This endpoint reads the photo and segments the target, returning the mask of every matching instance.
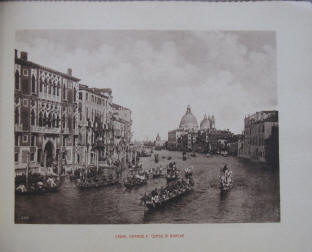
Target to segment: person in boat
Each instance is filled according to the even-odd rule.
[[[16,191],[24,193],[25,192],[27,192],[27,189],[25,185],[23,184],[19,185],[16,189]]]
[[[38,189],[42,189],[44,185],[42,181],[38,181],[37,184]]]
[[[225,164],[222,170],[224,174],[228,171],[228,169],[227,164]]]
[[[222,170],[222,175],[220,177],[220,181],[222,185],[222,186],[226,186],[227,187],[231,185],[232,181],[232,173],[228,168],[226,164],[225,164]]]
[[[47,180],[47,184],[51,187],[49,188],[52,188],[56,187],[56,184],[53,178],[49,177]]]

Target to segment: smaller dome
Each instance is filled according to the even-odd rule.
[[[192,114],[190,106],[188,104],[187,109],[187,111],[186,112],[181,119],[180,123],[179,128],[185,130],[198,130],[198,125],[196,117]]]
[[[206,114],[205,113],[204,118],[201,122],[200,124],[200,128],[201,130],[205,130],[210,128],[210,124],[209,119],[208,119]]]

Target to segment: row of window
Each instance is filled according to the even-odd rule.
[[[247,143],[250,145],[252,145],[261,146],[265,144],[265,140],[264,140],[263,136],[255,136],[249,139],[247,139]]]
[[[57,115],[54,113],[49,113],[48,115],[45,113],[40,112],[38,118],[38,126],[42,127],[55,128],[59,128],[60,126],[60,122],[62,121],[62,127],[65,128],[66,126],[66,117],[64,114],[61,121],[59,115]],[[31,111],[30,120],[31,126],[34,126],[36,123],[36,115],[34,110]],[[20,122],[20,114],[19,109],[20,108],[16,107],[15,112],[15,124],[19,124]],[[72,124],[73,128],[76,128],[76,118],[74,115],[72,119]]]
[[[42,80],[40,80],[39,91],[49,95],[60,96],[61,87],[59,82],[56,86],[56,84],[52,84],[46,83]],[[16,70],[15,75],[15,87],[18,91],[20,88],[20,78],[18,70]],[[32,93],[36,93],[36,80],[34,75],[32,75],[31,82],[31,89]],[[63,85],[63,99],[65,100],[67,97],[67,90],[65,85]],[[28,79],[23,79],[23,85],[26,86],[28,85]],[[76,97],[77,93],[76,89],[74,87],[74,102],[76,101]]]
[[[265,132],[265,128],[264,124],[260,124],[256,125],[253,125],[253,127],[245,129],[245,134],[248,135],[252,135],[258,133],[263,133]]]
[[[85,95],[86,93],[86,101],[91,101],[91,102],[95,104],[107,106],[108,104],[108,103],[107,99],[100,98],[96,96],[92,95],[90,95],[91,99],[89,100],[89,95],[86,91]],[[82,96],[83,96],[82,92],[79,92],[79,100],[82,100]]]
[[[30,156],[28,151],[22,151],[21,154],[21,160],[19,160],[19,156],[20,156],[18,152],[15,152],[15,162],[17,162],[21,161],[21,163],[27,163],[28,161],[28,154],[29,156],[29,161],[34,162],[35,160],[35,152],[31,152],[30,154]],[[37,161],[39,164],[42,160],[42,149],[38,149],[37,152]],[[62,158],[64,159],[66,154],[64,153],[63,152]],[[58,159],[59,153],[56,153],[57,157],[55,158]],[[79,156],[78,158],[78,164],[79,162]]]

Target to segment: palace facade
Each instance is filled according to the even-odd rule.
[[[22,51],[19,58],[15,50],[15,118],[14,122],[15,132],[15,165],[16,173],[21,173],[27,168],[35,172],[40,172],[48,169],[52,172],[56,172],[73,166],[77,163],[75,149],[78,143],[78,122],[77,97],[79,88],[78,83],[80,80],[72,75],[71,69],[66,73],[62,73],[35,63],[28,60],[28,54]]]
[[[15,81],[15,102],[14,106],[15,116],[14,124],[15,140],[15,168],[16,174],[23,174],[28,170],[32,172],[61,174],[69,170],[96,165],[100,162],[114,161],[120,140],[129,145],[131,140],[131,113],[129,109],[112,103],[112,89],[91,88],[80,83],[80,79],[72,75],[72,70],[68,69],[66,74],[30,61],[26,52],[20,52],[20,56],[15,49],[15,63],[14,67]],[[121,114],[116,115],[116,110],[118,106]],[[115,121],[119,123],[117,128]]]

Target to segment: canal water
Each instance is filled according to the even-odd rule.
[[[171,203],[159,210],[149,211],[139,202],[145,192],[150,192],[156,187],[166,186],[165,178],[148,179],[148,184],[132,190],[128,190],[121,184],[101,188],[86,190],[79,190],[74,182],[65,180],[58,192],[39,195],[15,195],[15,223],[91,224],[130,224],[153,223],[226,223],[249,222],[280,222],[280,208],[279,177],[277,172],[273,172],[265,166],[249,162],[243,162],[233,157],[212,156],[208,158],[204,155],[199,154],[195,157],[188,157],[186,161],[182,161],[182,152],[163,151],[158,151],[161,165],[166,166],[169,162],[166,157],[171,156],[176,163],[178,168],[182,169],[191,165],[194,166],[193,176],[195,183],[194,190],[177,201]],[[218,173],[225,163],[233,172],[234,187],[227,194],[221,194],[218,182]],[[156,166],[153,156],[141,159],[144,170]]]

